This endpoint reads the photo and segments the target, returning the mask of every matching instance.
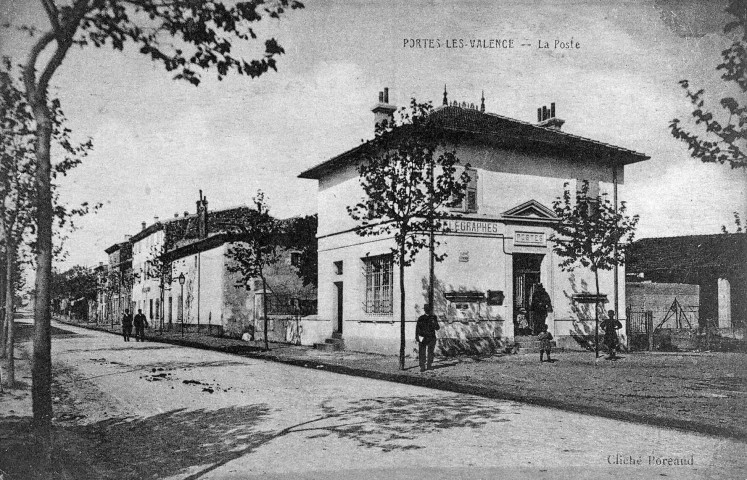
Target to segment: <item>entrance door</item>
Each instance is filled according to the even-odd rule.
[[[540,283],[540,268],[544,255],[538,254],[513,254],[513,270],[514,314],[513,312],[515,331],[517,327],[517,316],[521,308],[525,309],[527,313],[527,318],[532,327],[530,307],[530,302],[533,291],[536,284]]]
[[[334,331],[338,333],[343,333],[343,282],[335,282],[335,296],[336,294],[335,303],[335,314]]]

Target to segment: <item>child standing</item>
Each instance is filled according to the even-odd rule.
[[[529,326],[527,318],[527,313],[525,308],[520,308],[517,317],[517,328],[518,334],[523,335],[528,335]]]
[[[548,332],[548,328],[547,324],[543,324],[541,328],[541,332],[537,337],[540,342],[540,362],[543,362],[543,356],[545,352],[547,355],[547,361],[551,362],[550,354],[551,352],[551,341],[553,338],[552,333]]]

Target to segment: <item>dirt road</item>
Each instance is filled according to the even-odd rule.
[[[59,437],[68,445],[69,465],[80,464],[80,474],[98,478],[340,478],[532,478],[743,478],[746,470],[745,443],[531,406],[329,373],[321,369],[296,367],[212,352],[154,343],[123,342],[120,337],[65,325],[60,327],[72,334],[57,335],[52,345],[59,376],[56,421],[63,426]]]

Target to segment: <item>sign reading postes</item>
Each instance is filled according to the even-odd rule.
[[[516,231],[514,237],[514,244],[517,245],[545,246],[546,242],[545,238],[545,234],[542,232],[520,232]]]

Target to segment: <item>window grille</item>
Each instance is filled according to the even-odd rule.
[[[365,301],[364,309],[366,314],[387,315],[393,315],[393,263],[392,254],[374,257],[364,258],[365,276],[366,280]]]

